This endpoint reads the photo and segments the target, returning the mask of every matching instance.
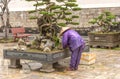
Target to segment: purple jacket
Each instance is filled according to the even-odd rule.
[[[64,48],[68,47],[67,46],[72,50],[73,50],[79,47],[83,44],[85,43],[83,39],[76,31],[70,29],[66,31],[63,33],[62,40],[63,49]]]

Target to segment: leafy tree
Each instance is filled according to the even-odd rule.
[[[1,5],[0,6],[1,10],[0,14],[0,18],[2,22],[2,25],[5,31],[5,37],[7,40],[8,35],[7,37],[7,28],[10,27],[9,16],[10,12],[9,14],[9,10],[8,5],[11,0],[1,0]],[[4,17],[5,15],[6,17],[7,18]]]

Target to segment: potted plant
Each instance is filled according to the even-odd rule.
[[[116,16],[110,12],[108,11],[106,11],[104,12],[97,17],[90,20],[89,23],[90,23],[96,26],[96,27],[93,31],[88,33],[88,35],[90,40],[89,44],[90,42],[90,46],[94,46],[107,47],[111,48],[114,47],[119,46],[120,42],[120,32],[113,29],[112,28],[112,27],[116,27],[120,22],[116,22]]]

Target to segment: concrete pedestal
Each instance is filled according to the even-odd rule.
[[[9,68],[21,68],[22,66],[20,63],[20,59],[10,59],[10,63]]]

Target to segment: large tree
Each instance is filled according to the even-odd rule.
[[[7,28],[10,27],[9,16],[10,12],[9,14],[9,10],[8,5],[11,0],[1,0],[0,10],[1,8],[0,16],[0,20],[1,18],[2,25],[5,31],[5,37],[7,40],[8,35],[7,37]]]
[[[76,25],[80,24],[76,22],[74,22],[75,17],[76,18],[79,18],[79,16],[74,14],[74,12],[79,11],[80,11],[80,9],[76,3],[76,0],[25,0],[28,1],[32,1],[36,3],[32,6],[35,6],[35,10],[33,10],[29,11],[30,15],[33,15],[29,18],[32,19],[37,19],[37,23],[39,28],[40,34],[40,36],[47,36],[47,34],[52,33],[48,36],[50,36],[50,38],[54,39],[56,43],[57,39],[57,33],[59,33],[59,27],[63,27],[69,24]]]

